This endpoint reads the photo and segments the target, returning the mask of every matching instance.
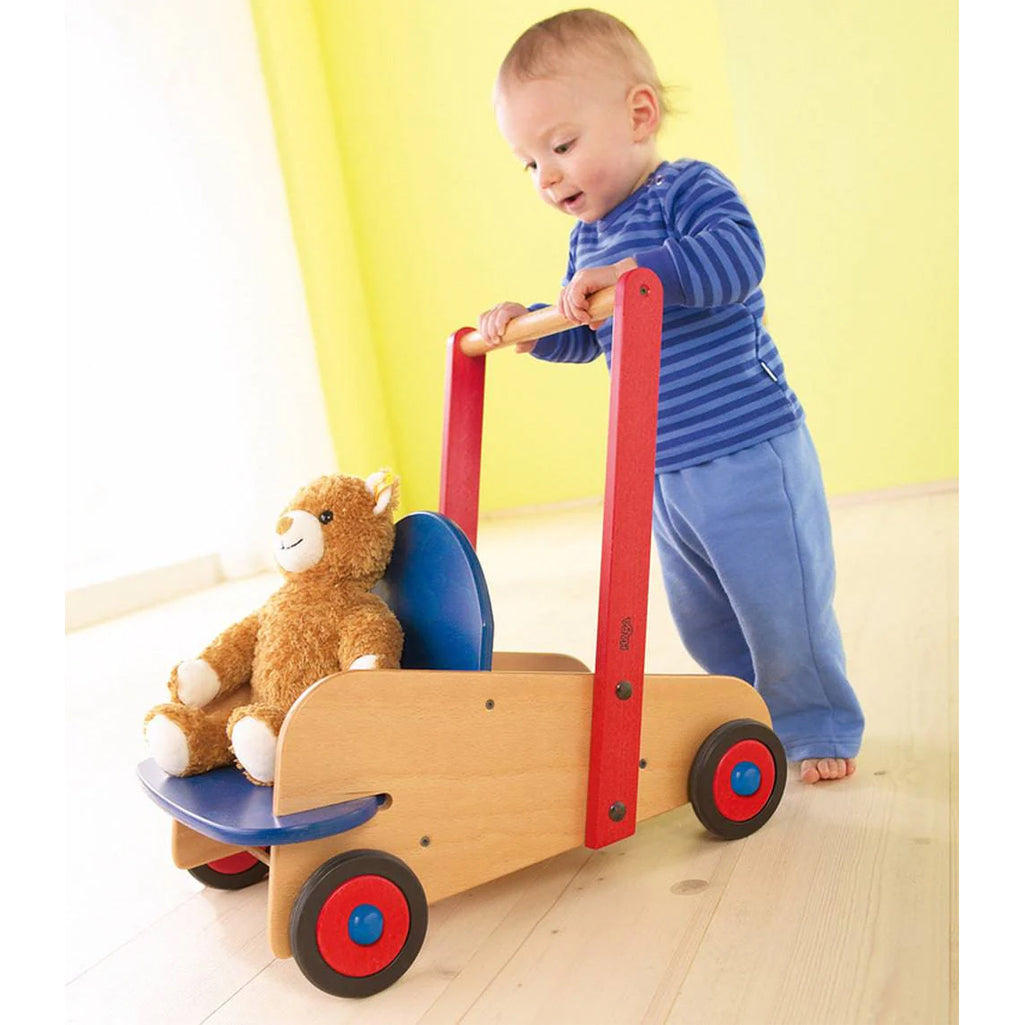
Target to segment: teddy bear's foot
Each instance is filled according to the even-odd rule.
[[[264,703],[255,703],[237,708],[232,713],[227,724],[227,736],[239,766],[250,780],[259,785],[272,785],[275,777],[277,740],[285,715],[285,711]]]
[[[170,775],[186,776],[208,771],[214,768],[231,764],[232,759],[224,729],[227,711],[212,714],[174,702],[158,705],[146,715],[144,728],[146,741],[150,754],[161,769]]]
[[[182,662],[176,668],[177,697],[184,705],[200,708],[209,704],[217,695],[220,689],[220,679],[216,671],[204,659],[195,659]]]
[[[170,776],[181,776],[186,774],[190,761],[188,740],[180,726],[165,716],[157,714],[146,724],[145,733],[146,742],[150,755],[161,769]]]

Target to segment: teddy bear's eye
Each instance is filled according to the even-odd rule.
[[[333,512],[330,510],[326,510],[321,512],[319,516],[319,521],[324,524],[330,523],[333,519]]]

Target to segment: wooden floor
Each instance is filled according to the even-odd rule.
[[[256,1025],[509,1023],[513,1025],[726,1025],[851,1025],[865,1023],[942,1025],[956,1019],[957,755],[957,494],[950,491],[835,503],[833,517],[838,563],[838,610],[851,672],[869,723],[857,775],[847,782],[811,787],[791,781],[776,816],[752,837],[727,844],[705,835],[688,806],[641,824],[635,836],[600,852],[579,849],[433,906],[424,949],[406,976],[390,989],[365,1001],[339,1001],[311,987],[292,960],[273,959],[265,935],[266,883],[236,893],[207,890],[169,862],[169,821],[144,795],[133,774],[142,751],[140,720],[147,706],[161,699],[168,669],[261,602],[278,584],[276,576],[240,581],[68,635],[68,794],[76,880],[68,915],[68,1021],[109,1025]],[[484,523],[479,546],[496,614],[496,648],[564,652],[592,664],[601,512],[597,507]],[[675,637],[656,569],[652,577],[648,672],[696,672]],[[104,795],[106,817],[96,820],[96,794]]]

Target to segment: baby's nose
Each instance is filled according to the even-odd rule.
[[[546,189],[557,183],[561,180],[562,176],[556,167],[542,167],[540,178],[541,187]]]
[[[290,515],[280,517],[276,525],[276,533],[279,535],[284,535],[291,527],[293,520]]]

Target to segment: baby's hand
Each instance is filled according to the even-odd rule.
[[[589,313],[590,297],[595,293],[616,283],[623,274],[637,266],[636,261],[629,257],[614,264],[583,269],[577,272],[561,292],[557,304],[560,314],[567,319],[597,329],[605,320],[591,321]]]
[[[478,329],[487,348],[493,348],[500,343],[509,322],[514,318],[529,312],[525,306],[514,302],[503,302],[483,313],[479,318]],[[534,340],[516,344],[516,352],[529,352],[534,346]]]

